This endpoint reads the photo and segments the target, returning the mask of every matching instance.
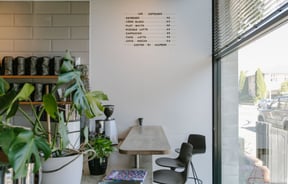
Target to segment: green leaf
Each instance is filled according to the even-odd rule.
[[[0,96],[0,115],[4,114],[9,107],[16,96],[18,94],[13,90],[9,91],[5,94],[6,95]]]
[[[8,103],[10,103],[8,108],[6,112],[7,118],[9,118],[13,116],[14,116],[17,111],[18,107],[18,101],[21,101],[30,99],[30,96],[34,90],[34,86],[32,84],[26,83],[25,83],[23,87],[22,87],[20,91],[14,98],[11,102]]]
[[[43,97],[43,104],[46,112],[55,120],[58,115],[58,107],[56,99],[52,94],[45,94]]]
[[[16,113],[18,109],[19,105],[18,101],[14,101],[16,102],[12,103],[8,111],[7,112],[6,119],[7,117],[7,119],[12,117],[15,116]]]
[[[78,90],[74,92],[73,98],[73,102],[79,114],[82,114],[82,112],[89,108],[88,100],[86,98],[85,94],[82,90]]]
[[[64,57],[64,60],[73,61],[73,59],[71,55],[71,52],[68,50],[67,49]]]
[[[14,135],[18,135],[13,139],[9,149],[8,156],[9,161],[11,164],[15,173],[14,178],[18,178],[26,176],[27,172],[27,164],[31,162],[33,157],[33,160],[35,164],[34,172],[35,170],[36,172],[39,168],[41,163],[40,161],[40,157],[39,152],[43,152],[46,159],[50,156],[51,152],[49,145],[46,140],[35,135],[31,130],[18,127],[18,128],[13,127]]]
[[[57,85],[58,84],[66,84],[68,83],[77,77],[76,73],[75,72],[77,71],[72,71],[74,72],[61,73],[58,77]]]
[[[26,83],[25,83],[23,87],[22,87],[20,91],[17,95],[15,99],[16,100],[17,100],[21,101],[30,99],[30,97],[32,93],[34,90],[34,86],[32,84]]]
[[[92,144],[94,149],[96,153],[96,156],[97,158],[101,158],[109,156],[109,155],[113,150],[113,146],[111,140],[104,137],[96,137],[93,141],[92,139]]]
[[[108,100],[108,96],[102,92],[100,91],[91,91],[93,92],[88,92],[86,95],[88,102],[90,108],[87,108],[85,112],[86,116],[88,117],[101,115],[100,111],[103,112],[104,111],[104,107],[102,105],[101,101],[103,101]],[[98,108],[100,110],[98,112],[97,110]]]
[[[2,78],[0,78],[0,96],[4,95],[6,92],[6,90],[7,92],[10,87],[9,83],[5,80]]]
[[[14,130],[8,126],[6,126],[2,124],[0,124],[0,133],[1,131],[0,138],[0,146],[6,155],[8,155],[9,151],[10,145],[13,139],[15,139],[15,137]]]
[[[58,128],[58,133],[61,139],[60,142],[60,150],[62,150],[68,146],[69,145],[68,130],[68,129],[64,121],[64,117],[63,112],[61,112],[59,118],[60,116],[59,120],[61,120],[57,123],[59,123]]]
[[[74,85],[70,85],[65,91],[64,96],[67,97],[75,91],[76,91],[79,86],[76,84],[72,84]]]
[[[63,62],[60,69],[61,73],[66,73],[66,72],[74,70],[74,65],[71,63],[73,63],[73,59],[69,50],[66,50],[65,57],[64,55]]]

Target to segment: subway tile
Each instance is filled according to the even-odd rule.
[[[51,49],[51,41],[49,40],[15,40],[14,43],[14,50],[22,52],[23,51],[27,52],[36,51],[50,51]]]
[[[30,2],[12,2],[4,1],[0,1],[0,14],[5,13],[7,13],[11,14],[11,13],[15,14],[32,13],[32,4],[31,0]]]
[[[75,57],[80,57],[81,61],[81,64],[88,65],[89,63],[89,52],[87,51],[83,52],[72,52],[71,55]]]
[[[70,37],[70,31],[68,27],[58,28],[60,27],[34,27],[33,30],[33,38],[36,39],[69,39]]]
[[[15,15],[15,26],[51,26],[52,22],[52,16],[46,15]]]
[[[45,51],[38,52],[40,51],[34,51],[31,53],[35,56],[40,57],[44,57],[44,56],[52,58],[55,56],[64,56],[65,52],[66,51],[60,52]]]
[[[64,51],[68,49],[68,50],[73,51],[77,51],[79,52],[84,51],[88,51],[89,49],[89,40],[52,40],[52,51]]]
[[[72,27],[71,30],[71,39],[89,39],[89,27]]]
[[[0,27],[0,39],[31,39],[32,37],[32,28],[26,27],[25,28],[21,27]]]
[[[89,14],[89,2],[71,2],[71,13],[74,14]]]
[[[54,15],[53,18],[53,26],[89,26],[89,15]]]
[[[1,62],[3,58],[5,56],[11,56],[15,58],[18,56],[28,57],[32,55],[32,53],[30,52],[18,52],[12,51],[14,52],[0,52],[0,57],[1,61],[0,59]]]
[[[37,14],[65,14],[70,13],[70,3],[68,1],[62,2],[50,2],[44,1],[46,2],[34,2],[34,12]]]
[[[0,26],[12,26],[13,24],[13,15],[10,15],[0,14]]]
[[[13,51],[13,40],[0,40],[0,50],[3,51]]]

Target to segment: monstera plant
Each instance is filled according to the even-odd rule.
[[[14,178],[18,178],[26,176],[28,163],[34,163],[34,171],[37,171],[41,165],[41,160],[46,159],[52,156],[55,157],[83,152],[87,148],[86,143],[88,143],[88,130],[85,126],[84,133],[86,138],[79,148],[68,148],[69,143],[67,125],[71,115],[75,112],[90,118],[100,115],[104,109],[101,102],[108,100],[107,95],[100,91],[87,91],[81,78],[81,72],[74,67],[72,58],[69,51],[67,51],[62,64],[60,73],[56,84],[52,90],[43,96],[43,102],[39,110],[35,106],[31,100],[31,96],[34,90],[34,85],[26,82],[21,89],[17,92],[10,87],[8,82],[1,78],[0,81],[0,148],[8,158],[9,163],[13,169],[14,174]],[[64,89],[65,93],[64,96],[71,97],[70,108],[69,112],[65,112],[60,108],[55,95],[58,89]],[[15,116],[16,112],[20,112],[31,125],[30,128],[18,126],[11,123],[11,119]],[[56,122],[57,122],[53,132],[47,130],[41,120],[44,113],[48,115]],[[33,116],[25,111],[19,103],[23,101],[30,102],[31,109]]]

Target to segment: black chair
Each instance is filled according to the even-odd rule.
[[[193,155],[198,154],[202,154],[206,152],[206,140],[204,135],[196,134],[190,134],[188,138],[188,143],[192,144],[194,149],[193,150]],[[192,160],[190,161],[192,173],[193,177],[189,177],[190,179],[194,179],[194,182],[197,184],[202,184],[203,182],[202,180],[198,178],[195,168],[193,164]]]
[[[157,170],[153,172],[153,180],[155,183],[166,184],[184,184],[187,180],[189,163],[191,159],[193,151],[193,147],[191,144],[187,143],[182,143],[180,150],[179,156],[177,158],[173,158],[163,157],[156,160],[158,160],[158,164],[164,163],[164,161],[170,165],[175,164],[176,166],[180,166],[185,169],[184,170],[180,172],[178,172],[174,170],[163,169]],[[175,168],[177,167],[173,167],[171,168]]]
[[[187,142],[193,145],[193,155],[198,154],[202,154],[206,152],[206,142],[205,137],[204,135],[196,134],[190,134]],[[172,170],[178,169],[176,168],[182,169],[184,168],[183,165],[179,164],[177,160],[175,161],[170,160],[166,158],[160,158],[156,159],[156,164],[160,166],[167,167],[168,167]],[[196,184],[202,184],[203,182],[202,180],[198,178],[196,171],[191,158],[190,163],[193,177],[188,177],[189,179],[193,179],[195,183]],[[179,147],[178,149],[175,150],[178,154],[180,151]]]

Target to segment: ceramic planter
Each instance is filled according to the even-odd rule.
[[[42,168],[42,184],[80,184],[81,182],[83,163],[83,154],[77,154],[77,155],[55,158],[50,158],[44,162],[43,161]]]
[[[101,175],[105,174],[107,167],[108,161],[108,157],[103,157],[105,158],[95,158],[89,161],[88,163],[89,167],[90,175]]]

